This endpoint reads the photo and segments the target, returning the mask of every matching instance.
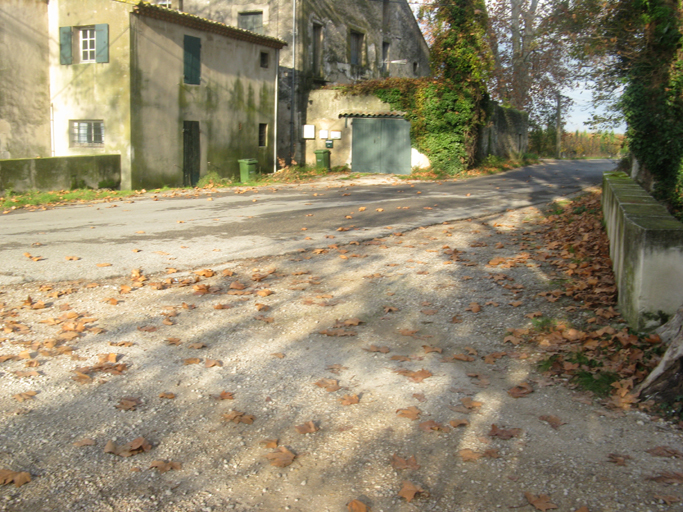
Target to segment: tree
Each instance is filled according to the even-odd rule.
[[[561,31],[562,24],[558,22],[555,0],[489,0],[487,4],[489,19],[488,38],[495,64],[488,90],[493,98],[520,110],[529,111],[532,121],[547,121],[547,117],[552,114],[556,105],[557,94],[565,87],[572,83],[574,71],[568,52],[567,35]],[[564,97],[563,109],[569,104],[568,99]]]
[[[627,137],[630,150],[640,164],[653,178],[655,196],[673,206],[681,208],[681,170],[683,163],[683,56],[681,49],[683,40],[681,4],[676,0],[567,0],[563,7],[566,30],[574,34],[573,55],[591,66],[600,91],[603,95],[617,98],[612,103],[612,114],[622,112],[627,123]]]

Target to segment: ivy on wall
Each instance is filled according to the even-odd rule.
[[[353,85],[335,88],[347,94],[373,94],[396,110],[406,112],[406,117],[411,123],[411,138],[413,146],[429,157],[433,169],[440,173],[455,175],[465,170],[474,160],[476,149],[478,128],[486,121],[489,106],[486,83],[492,68],[492,59],[485,37],[487,22],[484,0],[436,0],[423,10],[423,18],[429,23],[432,42],[430,50],[433,78],[394,78],[361,82]]]

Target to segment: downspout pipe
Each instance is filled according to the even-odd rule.
[[[273,154],[274,158],[273,167],[273,173],[277,172],[278,158],[277,142],[278,114],[279,108],[278,104],[279,80],[279,66],[280,50],[276,48],[275,65],[274,90],[274,111],[273,134]]]
[[[297,21],[297,0],[292,0],[292,68],[291,91],[291,101],[292,105],[291,110],[291,130],[290,153],[290,158],[294,158],[297,136],[296,122],[297,104],[297,95],[296,91],[297,79],[297,32],[298,28]]]

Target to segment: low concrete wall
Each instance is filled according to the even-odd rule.
[[[602,206],[610,243],[610,253],[618,289],[618,304],[622,315],[632,328],[642,331],[650,330],[664,323],[683,303],[683,225],[670,215],[667,210],[624,173],[620,172],[608,172],[603,175],[603,193]]]
[[[11,190],[18,192],[33,190],[47,191],[52,190],[63,190],[75,188],[119,188],[121,177],[121,160],[120,155],[92,155],[88,156],[53,157],[45,158],[0,160],[0,191]]]

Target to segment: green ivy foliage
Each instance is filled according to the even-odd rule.
[[[486,83],[492,68],[492,58],[485,38],[487,22],[484,0],[436,0],[430,4],[429,11],[423,14],[429,22],[433,38],[430,53],[434,78],[395,78],[362,82],[349,86],[336,87],[341,91],[350,94],[373,94],[390,105],[393,110],[406,112],[406,119],[411,122],[411,143],[421,152],[429,157],[434,171],[449,175],[455,175],[465,170],[474,161],[478,129],[486,121],[489,105]]]

